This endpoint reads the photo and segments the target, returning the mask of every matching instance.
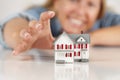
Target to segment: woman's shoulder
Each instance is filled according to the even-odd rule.
[[[36,12],[40,13],[48,10],[47,8],[39,6],[31,6],[33,7],[28,7],[30,8],[26,9],[26,11],[31,12]]]
[[[103,15],[103,19],[106,18],[104,19],[109,19],[112,18],[110,19],[116,18],[120,18],[120,13],[110,12],[106,12],[104,16]]]
[[[106,12],[104,16],[100,19],[96,21],[92,29],[91,28],[91,32],[93,30],[98,30],[98,29],[112,26],[120,25],[120,14],[119,14],[112,12]]]
[[[101,26],[105,27],[110,26],[120,25],[120,14],[112,12],[106,12],[104,16],[103,15],[103,19],[102,17],[99,21],[101,25]]]
[[[109,26],[120,25],[120,14],[119,14],[112,12],[106,12],[106,13],[102,19],[101,18],[101,22],[102,22],[104,26]]]
[[[38,6],[34,6],[32,7],[31,7],[25,10],[24,12],[28,14],[34,16],[32,17],[36,17],[36,19],[39,19],[41,13],[47,11],[49,9],[42,7]]]

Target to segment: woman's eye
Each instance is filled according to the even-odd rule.
[[[93,7],[96,6],[94,3],[90,2],[88,4],[89,7]]]
[[[69,0],[72,2],[79,2],[79,0]]]

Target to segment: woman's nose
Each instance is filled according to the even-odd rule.
[[[86,11],[85,7],[81,5],[79,5],[77,9],[78,16],[79,15],[85,15]]]
[[[79,15],[83,15],[87,12],[86,8],[87,10],[86,5],[86,4],[84,0],[79,1],[76,5],[76,10]]]

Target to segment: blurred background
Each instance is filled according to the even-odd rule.
[[[1,20],[8,16],[9,15],[13,14],[14,13],[20,12],[29,7],[29,6],[36,5],[41,5],[45,3],[47,1],[45,0],[0,0],[0,20]],[[108,9],[120,14],[120,9],[119,11],[120,4],[119,6],[120,0],[105,0],[107,1],[107,5]]]

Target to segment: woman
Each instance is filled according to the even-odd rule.
[[[62,32],[64,31],[68,33],[71,33],[78,34],[82,31],[85,31],[83,32],[88,33],[89,31],[91,38],[91,45],[115,46],[120,46],[120,36],[119,38],[120,30],[120,16],[116,14],[108,13],[104,14],[105,12],[105,1],[103,0],[48,0],[48,2],[43,9],[39,7],[31,9],[28,10],[23,13],[19,13],[19,17],[18,15],[15,17],[9,19],[8,21],[4,22],[4,27],[1,28],[2,31],[4,29],[3,33],[4,41],[0,41],[3,43],[1,44],[7,44],[7,47],[13,48],[14,49],[13,54],[17,55],[18,54],[21,52],[25,51],[32,48],[45,49],[51,49],[53,46],[53,42],[58,35]],[[39,17],[40,14],[40,19]],[[114,36],[114,40],[113,38]]]

